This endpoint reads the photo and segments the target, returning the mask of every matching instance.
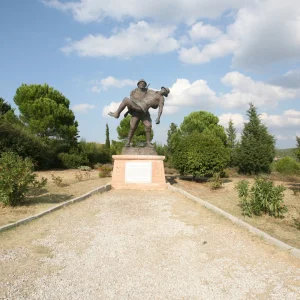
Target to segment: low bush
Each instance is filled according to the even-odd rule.
[[[30,189],[41,188],[46,185],[47,179],[43,178],[41,181],[36,180],[36,174],[34,174],[34,166],[32,162],[29,158],[22,159],[20,156],[13,152],[3,152],[0,159],[0,201],[7,205],[13,206],[21,204],[24,200],[26,196]]]
[[[63,180],[60,176],[56,176],[53,174],[51,174],[52,181],[55,185],[60,187],[63,186]]]
[[[90,175],[90,171],[84,171],[78,170],[75,174],[75,179],[79,180],[77,181],[82,181],[83,179],[87,179],[86,180],[90,178],[91,174]]]
[[[211,187],[211,189],[215,190],[221,188],[223,184],[223,182],[221,178],[221,174],[218,172],[216,173],[212,174],[214,175],[209,180]]]
[[[91,171],[91,167],[87,166],[81,166],[77,168],[81,171]]]
[[[72,153],[60,153],[58,156],[61,163],[64,168],[71,169],[78,168],[78,167],[83,165],[87,165],[89,162],[86,156],[82,154]]]
[[[300,165],[296,160],[291,157],[284,157],[276,162],[274,166],[275,170],[281,174],[288,175],[300,175]]]
[[[287,210],[286,206],[283,204],[284,200],[284,192],[286,188],[282,185],[274,186],[273,182],[263,178],[257,177],[251,188],[248,180],[243,180],[237,183],[236,188],[238,195],[240,199],[240,204],[244,215],[250,216],[251,218],[253,214],[258,216],[263,213],[268,214],[275,217],[282,217]]]
[[[111,176],[111,173],[113,169],[112,165],[107,164],[103,164],[105,165],[102,165],[98,168],[99,172],[99,177],[102,178]]]
[[[165,167],[165,174],[172,175],[174,174],[178,174],[178,171],[177,170],[173,168]]]

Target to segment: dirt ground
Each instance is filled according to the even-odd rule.
[[[254,179],[244,178],[234,178],[224,179],[223,187],[218,190],[211,190],[209,182],[193,182],[189,177],[183,178],[168,176],[168,181],[175,186],[179,187],[200,198],[211,203],[216,206],[261,230],[282,241],[297,248],[300,248],[300,230],[296,227],[295,219],[300,220],[300,192],[296,196],[291,189],[296,186],[300,187],[300,183],[289,182],[274,181],[275,185],[283,184],[287,189],[285,192],[284,203],[287,207],[288,211],[282,219],[271,217],[267,215],[259,216],[254,216],[251,218],[243,215],[239,204],[239,200],[235,186],[237,182],[243,179],[248,179],[251,183]]]
[[[100,186],[104,185],[112,179],[110,178],[99,178],[98,174],[99,172],[95,170],[90,170],[88,179],[84,173],[86,172],[81,172],[82,178],[80,182],[75,176],[79,174],[79,170],[63,170],[61,171],[45,171],[37,172],[38,179],[47,178],[47,183],[46,187],[40,190],[34,195],[30,195],[24,204],[16,207],[0,206],[0,226],[15,222],[43,211],[51,207],[60,203],[82,195]],[[59,176],[62,180],[62,186],[57,186],[52,179],[52,174],[57,177]]]
[[[296,196],[291,189],[293,187],[300,187],[300,182],[290,182],[274,181],[276,185],[283,184],[288,188],[285,192],[285,204],[288,208],[288,212],[283,219],[279,219],[265,215],[258,217],[255,216],[251,218],[242,215],[238,197],[234,187],[238,181],[245,178],[238,178],[232,177],[228,179],[224,179],[224,183],[222,188],[218,190],[211,190],[209,183],[196,181],[195,183],[188,177],[179,179],[179,176],[167,176],[167,180],[172,184],[179,187],[204,200],[207,201],[241,219],[246,222],[295,247],[300,248],[300,230],[296,227],[295,219],[300,220],[300,192]],[[47,186],[36,195],[31,195],[23,205],[16,207],[8,207],[0,206],[0,226],[12,223],[45,210],[57,204],[71,199],[84,194],[94,189],[111,181],[111,177],[107,178],[99,178],[98,171],[94,170],[89,172],[89,178],[84,177],[84,171],[82,181],[78,181],[75,177],[79,170],[64,170],[62,171],[47,171],[37,172],[39,178],[44,177],[48,179]],[[62,177],[62,186],[56,186],[52,179],[52,175]]]

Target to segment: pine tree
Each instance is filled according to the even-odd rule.
[[[106,148],[110,149],[110,143],[109,132],[109,128],[107,123],[106,126],[106,143],[105,144]]]
[[[250,102],[250,107],[247,112],[247,116],[249,117],[249,122],[244,125],[244,128],[242,133],[241,142],[237,152],[237,161],[239,172],[249,174],[253,174],[266,173],[270,172],[270,165],[274,159],[275,153],[275,141],[274,137],[268,131],[267,127],[263,125],[260,119],[255,106]]]
[[[235,159],[236,141],[236,130],[234,126],[234,124],[231,118],[230,119],[228,124],[228,128],[226,129],[227,137],[227,145],[230,152],[229,151],[230,155],[229,166],[232,167],[234,166]]]
[[[295,153],[297,160],[300,161],[300,137],[296,136],[296,141],[297,143]]]

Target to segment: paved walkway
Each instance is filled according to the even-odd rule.
[[[68,207],[18,228],[0,234],[0,299],[151,299],[289,299],[300,299],[300,261],[284,252],[273,247],[242,229],[178,194],[167,191],[158,192],[114,191],[94,196],[80,203]]]

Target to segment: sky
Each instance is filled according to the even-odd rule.
[[[250,102],[255,105],[263,123],[275,137],[277,148],[296,147],[296,136],[300,136],[300,0],[207,0],[127,0],[0,0],[0,96],[17,109],[13,99],[17,88],[22,84],[47,84],[63,93],[70,101],[70,106],[79,124],[79,136],[87,141],[105,143],[105,124],[109,126],[111,139],[117,140],[116,128],[120,121],[108,116],[108,111],[115,111],[120,101],[134,89],[139,79],[145,79],[151,89],[159,90],[162,85],[170,88],[170,93],[166,100],[160,125],[155,125],[158,110],[151,110],[154,134],[154,141],[165,144],[170,123],[181,124],[185,116],[194,111],[204,110],[218,116],[220,124],[227,128],[230,117],[240,135],[247,118],[246,112]]]

